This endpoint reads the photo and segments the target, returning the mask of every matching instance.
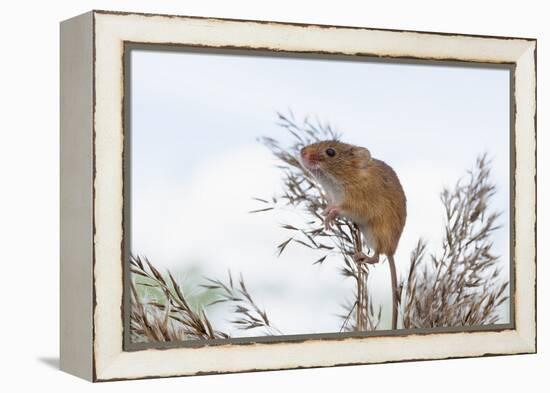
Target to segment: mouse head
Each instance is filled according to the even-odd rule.
[[[328,177],[343,182],[351,177],[358,170],[366,167],[372,158],[369,150],[365,148],[340,142],[333,140],[327,140],[308,145],[301,149],[300,154],[302,165],[314,175]]]

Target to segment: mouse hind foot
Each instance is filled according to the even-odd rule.
[[[370,256],[367,255],[363,252],[356,252],[353,256],[353,258],[356,263],[360,263],[375,264],[379,262],[379,254],[374,254],[376,255]]]

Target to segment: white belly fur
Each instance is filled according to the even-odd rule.
[[[343,191],[341,186],[334,179],[327,177],[323,177],[321,176],[317,178],[322,187],[325,192],[329,204],[337,205],[341,203],[343,199]],[[378,247],[372,233],[371,227],[368,225],[361,225],[360,229],[363,235],[364,241],[367,248],[371,251],[376,252]],[[348,219],[354,222],[356,222],[353,217],[343,215]]]
[[[341,203],[343,199],[343,191],[341,186],[334,180],[329,178],[323,177],[319,177],[318,179],[325,193],[329,203],[330,204],[336,205]]]
[[[366,245],[371,251],[376,252],[377,250],[377,245],[370,226],[368,225],[364,225],[360,227]]]

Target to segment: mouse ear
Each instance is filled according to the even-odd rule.
[[[364,160],[367,162],[371,160],[372,158],[370,151],[366,148],[362,147],[359,147],[354,150],[354,156]]]

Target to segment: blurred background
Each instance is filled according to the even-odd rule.
[[[411,251],[419,237],[427,238],[429,251],[438,252],[443,236],[443,207],[438,197],[444,186],[451,186],[474,165],[476,157],[486,151],[493,162],[492,180],[498,185],[492,208],[503,213],[499,222],[503,227],[494,234],[494,252],[500,256],[505,280],[509,273],[509,71],[504,69],[392,63],[346,60],[259,56],[171,51],[132,50],[131,55],[131,241],[133,254],[147,257],[157,268],[170,269],[196,304],[211,301],[200,286],[205,276],[226,280],[228,270],[243,276],[256,302],[267,311],[274,325],[285,334],[302,334],[340,331],[342,305],[353,298],[354,281],[343,277],[338,270],[341,263],[337,257],[327,259],[322,265],[313,265],[317,255],[303,247],[291,245],[277,258],[276,246],[288,238],[288,233],[280,225],[305,219],[302,212],[287,208],[281,211],[252,214],[247,213],[263,206],[252,198],[268,198],[282,190],[277,162],[257,138],[267,136],[284,141],[289,140],[286,131],[276,125],[276,112],[293,113],[299,122],[304,116],[330,123],[342,136],[343,141],[368,147],[375,158],[383,159],[397,171],[408,198],[408,219],[396,256],[398,274],[406,275]],[[388,268],[386,261],[371,268],[369,285],[374,302],[383,306],[382,328],[388,328],[391,299]],[[228,309],[221,304],[209,308],[209,316],[218,328],[234,336],[259,335],[254,331],[237,331],[228,322]],[[508,307],[502,308],[501,323],[508,323]]]

